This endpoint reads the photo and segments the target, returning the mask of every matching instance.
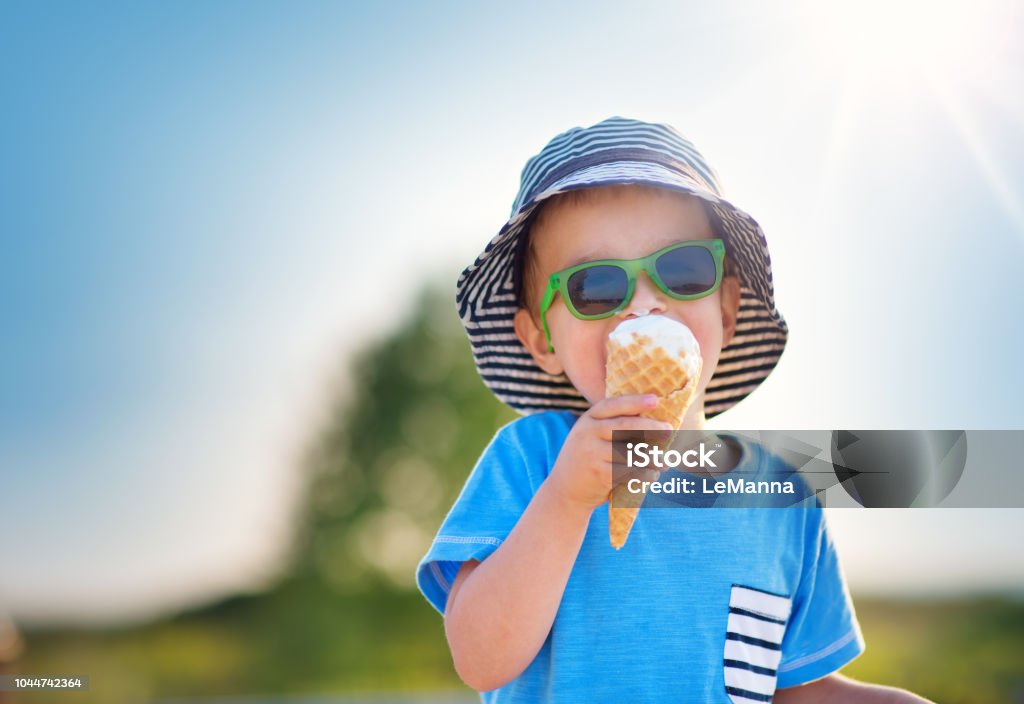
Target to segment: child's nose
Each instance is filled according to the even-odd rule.
[[[664,313],[666,309],[666,298],[664,293],[659,289],[645,272],[640,272],[637,277],[633,296],[629,304],[618,315],[624,319],[633,318],[649,314]]]

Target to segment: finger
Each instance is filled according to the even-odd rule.
[[[656,406],[658,401],[657,396],[650,394],[634,394],[603,399],[593,405],[589,412],[594,419],[605,419],[620,416],[635,416]]]
[[[675,430],[671,424],[665,422],[647,418],[634,416],[622,416],[599,421],[599,437],[608,441],[616,440],[632,442],[647,442],[658,443],[667,442],[673,434]],[[619,436],[612,435],[615,431],[624,434]]]

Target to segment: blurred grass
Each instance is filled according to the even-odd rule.
[[[305,509],[298,518],[292,556],[279,582],[265,593],[234,596],[188,612],[131,627],[83,630],[27,630],[25,655],[11,672],[21,674],[90,676],[90,691],[19,694],[18,702],[132,703],[167,698],[395,691],[426,692],[462,687],[452,667],[440,617],[414,589],[413,570],[481,451],[496,429],[515,415],[492,397],[478,378],[448,295],[428,288],[415,312],[389,337],[370,346],[351,363],[352,389],[337,401],[324,428],[314,429],[305,468],[309,487]],[[907,688],[933,700],[951,704],[1024,701],[1024,602],[995,598],[936,601],[854,599],[868,648],[845,672],[853,678]]]
[[[867,643],[867,651],[843,671],[856,679],[903,687],[939,702],[1024,702],[1024,602],[996,597],[975,599],[910,601],[874,599],[854,599]]]
[[[21,671],[41,674],[73,671],[91,676],[90,692],[61,696],[61,702],[137,702],[156,697],[206,697],[247,694],[398,691],[421,692],[462,687],[452,667],[439,617],[417,593],[395,592],[339,600],[293,584],[295,591],[228,601],[169,620],[120,631],[60,631],[29,633],[29,652]],[[1000,598],[929,601],[888,600],[854,597],[868,646],[866,652],[843,671],[852,678],[906,688],[938,702],[949,704],[989,704],[1024,701],[1024,603]],[[52,693],[26,695],[17,700],[30,704],[55,701]]]

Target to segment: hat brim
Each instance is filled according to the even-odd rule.
[[[704,409],[707,419],[718,415],[748,396],[775,369],[789,337],[786,322],[775,306],[770,258],[765,237],[758,223],[746,213],[708,190],[696,173],[693,178],[660,164],[632,161],[601,163],[566,175],[520,206],[472,265],[464,270],[457,283],[456,304],[471,344],[473,355],[482,380],[499,399],[521,413],[563,409],[584,412],[590,405],[564,374],[552,375],[541,370],[515,335],[513,321],[517,306],[513,275],[516,245],[528,226],[530,216],[545,199],[570,190],[613,185],[648,184],[700,197],[709,204],[727,248],[740,273],[740,304],[735,336],[721,352],[717,366],[705,392]]]

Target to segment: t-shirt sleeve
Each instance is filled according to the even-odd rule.
[[[540,479],[532,476],[521,446],[506,426],[492,440],[475,466],[458,497],[438,531],[427,553],[418,565],[416,572],[417,585],[428,601],[443,615],[451,586],[463,562],[472,559],[482,561],[498,548],[514,527],[535,493]]]
[[[837,671],[864,652],[866,646],[837,554],[821,507],[789,510],[806,511],[804,560],[802,574],[794,598],[792,613],[782,641],[782,656],[777,672],[777,688],[783,688],[805,684]]]

